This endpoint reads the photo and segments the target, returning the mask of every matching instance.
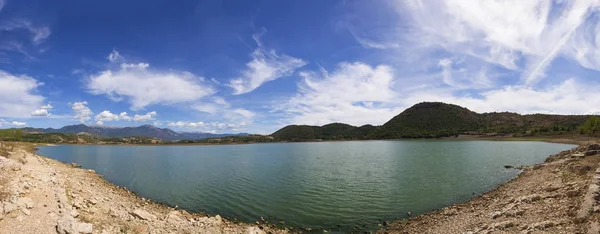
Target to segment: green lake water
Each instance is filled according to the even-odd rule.
[[[347,142],[289,143],[210,146],[108,146],[62,145],[50,147],[39,147],[39,154],[65,162],[74,162],[95,171],[114,184],[126,187],[140,195],[172,206],[176,205],[190,211],[219,215],[252,223],[262,216],[275,222],[282,219],[288,227],[309,227],[316,230],[349,230],[355,226],[365,230],[377,229],[379,221],[406,218],[409,211],[416,215],[469,199],[474,194],[481,194],[516,176],[520,171],[513,169],[505,169],[503,165],[529,165],[541,162],[550,155],[574,147],[574,145],[530,142],[469,141],[353,141]]]

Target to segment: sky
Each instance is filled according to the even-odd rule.
[[[247,0],[176,1],[158,0],[131,1],[29,0],[0,0],[0,128],[25,127],[59,127],[76,124],[111,126],[134,126],[149,124],[178,131],[223,133],[242,132],[268,134],[288,124],[322,125],[334,122],[342,122],[358,126],[366,124],[380,125],[414,104],[425,101],[438,101],[460,105],[477,112],[509,111],[523,114],[540,113],[565,114],[600,114],[600,0],[567,1],[563,0],[479,0],[397,0],[366,1],[360,0]]]

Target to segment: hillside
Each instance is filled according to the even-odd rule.
[[[358,127],[340,123],[335,123],[322,126],[294,125],[287,126],[277,131],[271,135],[277,140],[282,141],[336,140],[387,139],[416,138],[435,138],[456,136],[460,134],[483,135],[509,135],[520,136],[574,134],[579,133],[579,128],[592,116],[582,115],[551,115],[541,114],[523,115],[507,112],[499,112],[479,114],[461,106],[437,102],[423,102],[410,107],[381,126],[366,125]]]
[[[197,140],[201,139],[231,136],[238,136],[249,135],[245,133],[235,134],[217,134],[198,132],[183,132],[179,133],[167,128],[160,128],[150,125],[144,125],[136,127],[113,127],[93,126],[89,126],[82,124],[74,125],[65,126],[59,129],[47,128],[21,128],[26,133],[56,133],[71,134],[86,133],[99,136],[112,138],[135,137],[145,137],[154,138],[167,141],[188,140]]]

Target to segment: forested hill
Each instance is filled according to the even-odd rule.
[[[410,107],[381,126],[366,125],[359,127],[341,123],[334,123],[322,126],[292,125],[282,128],[271,135],[275,140],[284,141],[331,140],[391,139],[410,138],[434,138],[454,136],[461,134],[481,135],[485,134],[492,135],[510,135],[521,136],[544,135],[555,135],[581,132],[580,127],[592,116],[586,115],[551,115],[541,114],[523,115],[507,112],[499,112],[479,114],[461,106],[437,102],[423,102]]]

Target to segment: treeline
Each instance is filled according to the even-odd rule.
[[[27,133],[20,129],[0,129],[0,140],[8,142],[21,142],[38,143],[61,144],[154,144],[162,142],[162,141],[147,137],[126,137],[122,138],[110,137],[105,137],[89,134],[77,134],[55,133]]]
[[[552,135],[600,133],[598,121],[600,117],[579,115],[551,115],[539,114],[523,115],[507,112],[498,112],[481,114],[471,111],[466,108],[455,105],[437,102],[425,102],[414,105],[380,126],[365,125],[357,127],[341,123],[335,123],[322,126],[294,125],[286,126],[271,135],[278,141],[344,140],[385,139],[420,138],[431,138],[454,137],[462,134],[471,135],[506,136],[548,136]]]

